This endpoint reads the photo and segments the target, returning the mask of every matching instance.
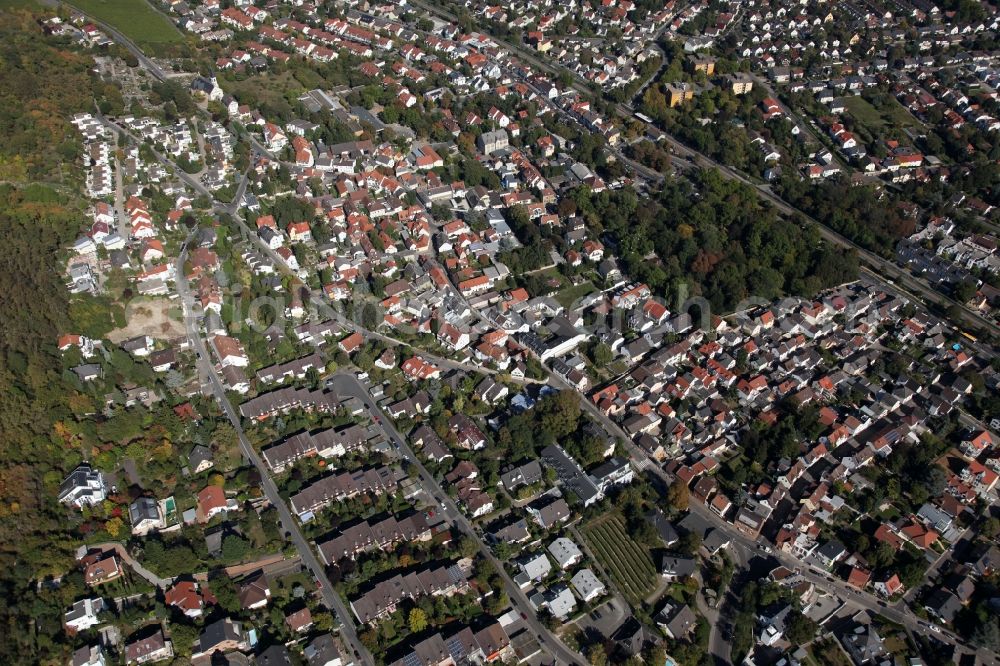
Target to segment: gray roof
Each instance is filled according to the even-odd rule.
[[[533,460],[508,470],[501,475],[501,481],[507,490],[511,491],[520,486],[527,485],[531,485],[538,482],[542,479],[542,470],[538,460]]]
[[[211,451],[208,447],[201,445],[195,445],[191,451],[188,458],[189,464],[193,467],[198,467],[202,462],[207,461],[212,462],[212,455]]]
[[[658,535],[665,545],[669,546],[679,541],[679,534],[670,521],[661,512],[655,511],[647,515],[647,519],[657,532]]]
[[[660,612],[656,618],[657,623],[663,625],[670,633],[675,638],[683,637],[693,630],[697,624],[697,617],[687,604],[679,604],[675,602],[669,602]]]
[[[324,666],[328,663],[341,658],[340,650],[336,640],[331,634],[323,634],[315,639],[305,647],[303,652],[307,661],[310,666]]]
[[[259,666],[291,666],[292,662],[289,654],[285,647],[281,645],[273,645],[257,655],[256,661]]]
[[[209,652],[218,645],[226,641],[242,642],[244,639],[242,630],[240,624],[228,618],[224,618],[205,626],[199,638],[199,650],[202,652]]]
[[[159,520],[158,502],[153,498],[149,497],[140,497],[129,505],[129,514],[132,525],[135,525],[144,520]]]
[[[697,568],[695,560],[687,556],[675,554],[665,554],[661,561],[661,573],[682,578],[693,575]]]

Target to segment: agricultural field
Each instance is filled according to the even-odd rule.
[[[611,576],[615,585],[633,606],[641,606],[644,599],[655,589],[657,581],[657,573],[647,549],[634,541],[627,533],[622,518],[618,515],[612,514],[598,518],[581,529],[591,551]]]
[[[166,16],[158,12],[145,0],[72,0],[71,4],[87,14],[107,23],[135,42],[138,46],[148,48],[159,54],[166,46],[183,42],[183,35],[169,20]]]

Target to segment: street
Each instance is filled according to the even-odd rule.
[[[330,377],[327,385],[332,387],[338,395],[357,398],[364,404],[370,415],[377,418],[376,423],[383,431],[389,441],[395,443],[404,457],[417,471],[424,488],[429,489],[435,501],[440,505],[462,533],[476,540],[481,556],[493,565],[503,582],[512,605],[521,614],[524,621],[543,647],[562,664],[584,664],[588,661],[581,655],[573,651],[547,629],[538,619],[525,594],[512,580],[503,566],[459,507],[445,492],[412,451],[405,438],[396,429],[391,420],[372,400],[369,392],[370,386],[359,381],[354,375],[339,372]]]
[[[291,540],[303,562],[320,586],[319,591],[326,606],[334,612],[340,624],[341,634],[364,666],[373,666],[375,662],[358,637],[352,615],[334,588],[309,543],[304,537],[287,505],[281,497],[268,469],[245,435],[239,415],[228,398],[218,372],[211,361],[205,340],[197,322],[194,299],[184,273],[184,266],[187,258],[188,244],[196,232],[196,228],[189,234],[176,261],[176,287],[184,309],[184,319],[188,338],[195,351],[199,368],[209,379],[214,396],[238,435],[241,451],[246,459],[251,462],[260,474],[265,495],[271,504],[277,509],[281,526],[287,538]],[[242,193],[237,193],[236,202],[240,200]],[[245,188],[245,178],[240,189]]]

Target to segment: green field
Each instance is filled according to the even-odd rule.
[[[41,6],[34,0],[0,0],[0,10],[23,9],[29,9],[38,10]]]
[[[555,295],[555,299],[564,307],[569,308],[578,300],[596,291],[596,287],[589,280],[575,286],[570,285],[564,288]]]
[[[71,4],[89,15],[107,23],[135,42],[139,47],[150,47],[154,52],[167,45],[183,41],[183,35],[165,16],[155,10],[144,0],[72,0]]]
[[[880,129],[888,125],[898,127],[913,127],[918,125],[916,119],[894,98],[887,96],[885,105],[881,110],[876,108],[861,96],[852,96],[844,99],[844,103],[851,115],[861,123],[873,131]]]
[[[641,606],[644,599],[655,589],[657,581],[657,573],[647,549],[630,538],[626,531],[622,518],[617,515],[607,515],[595,520],[583,528],[582,532],[591,551],[601,564],[610,574],[617,588],[633,606]]]

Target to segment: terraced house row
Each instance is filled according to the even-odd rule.
[[[377,584],[370,590],[351,602],[351,608],[360,623],[376,623],[385,616],[395,612],[397,605],[405,599],[416,599],[426,596],[450,596],[468,591],[467,571],[455,563],[450,566],[424,570],[420,572],[411,572],[404,575],[400,574]]]
[[[399,483],[405,476],[401,471],[388,467],[379,467],[341,473],[326,477],[312,484],[293,496],[290,501],[293,511],[301,517],[305,517],[314,512],[322,509],[336,501],[343,501],[362,494],[377,495],[395,491]]]
[[[318,545],[320,559],[327,565],[332,565],[344,558],[352,558],[360,553],[380,549],[388,549],[400,542],[426,541],[431,538],[432,532],[423,513],[416,513],[408,517],[400,519],[390,516],[380,521],[373,523],[365,521],[345,529],[337,536]]]
[[[301,458],[316,456],[327,458],[342,456],[347,453],[364,447],[369,438],[365,429],[357,425],[351,425],[337,430],[328,429],[313,433],[306,432],[298,433],[287,439],[264,450],[263,455],[265,461],[274,473],[280,473]]]

